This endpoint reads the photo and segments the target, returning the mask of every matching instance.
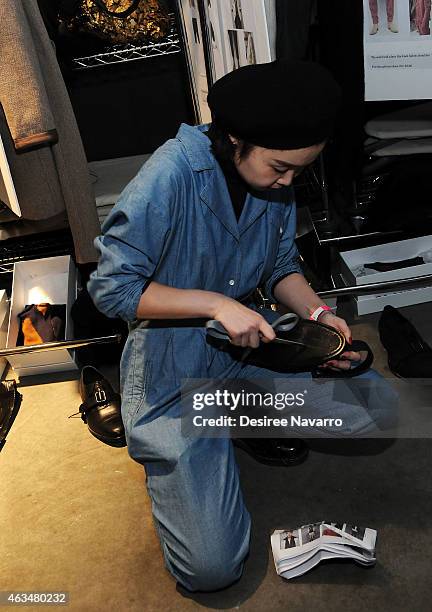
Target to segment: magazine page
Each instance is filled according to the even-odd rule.
[[[369,550],[375,550],[376,544],[377,534],[376,530],[369,528],[364,528],[354,525],[347,524],[345,527],[345,533],[347,538],[352,540],[355,545],[359,545]]]
[[[312,556],[304,560],[304,562],[292,566],[283,564],[277,569],[277,573],[285,579],[291,579],[303,575],[309,571],[323,560],[334,559],[351,559],[357,563],[364,566],[369,566],[375,562],[374,558],[367,560],[360,555],[352,557],[350,547],[342,547],[338,550],[329,550],[326,548],[316,550]]]
[[[373,564],[376,560],[372,553],[364,550],[355,549],[349,546],[340,546],[332,544],[325,544],[320,547],[320,550],[325,550],[336,554],[341,557],[347,557],[360,562],[367,564]]]
[[[310,523],[297,528],[281,529],[275,530],[271,536],[271,544],[276,570],[280,573],[301,565],[308,565],[316,555],[319,550],[337,557],[350,558],[363,564],[371,564],[375,562],[374,554],[376,537],[376,530],[361,527],[348,523],[340,523],[323,521],[319,523]]]
[[[340,557],[337,554],[325,551],[318,550],[313,556],[312,558],[308,560],[304,563],[291,569],[280,572],[281,576],[286,579],[291,579],[303,575],[309,571],[323,560],[335,558]]]
[[[297,555],[286,556],[275,562],[276,571],[280,574],[282,572],[293,568],[308,562],[318,551],[325,551],[339,558],[348,558],[366,565],[374,564],[376,560],[372,553],[362,550],[354,549],[350,546],[332,544],[328,544],[322,544],[318,547],[304,551],[304,547],[299,547]]]
[[[346,534],[343,529],[346,523],[329,522],[323,521],[320,526],[320,531],[323,544],[333,543],[342,546],[349,546],[352,544],[352,540],[348,538]]]
[[[291,557],[296,557],[314,550],[319,547],[319,543],[320,532],[319,530],[320,524],[315,522],[314,524],[306,525],[296,529],[275,530],[271,537],[272,547],[275,561],[279,561]]]
[[[374,530],[366,529],[346,523],[327,522],[321,521],[321,522],[307,524],[295,529],[275,530],[272,539],[272,545],[276,558],[280,559],[297,556],[320,546],[324,543],[334,543],[339,545],[352,546],[358,546],[370,550],[374,549],[376,534]],[[358,537],[353,536],[352,533],[358,534]]]
[[[363,527],[349,523],[333,523],[323,522],[322,529],[321,531],[323,536],[332,537],[341,537],[346,540],[351,545],[359,546],[368,550],[375,550],[377,531],[372,529]]]
[[[366,567],[375,564],[376,558],[367,559],[357,553],[353,558],[350,547],[333,550],[331,546],[322,549],[316,550],[308,558],[300,557],[293,559],[289,559],[279,565],[276,569],[278,574],[287,579],[290,579],[304,574],[317,565],[321,560],[334,559],[351,559],[355,562]]]
[[[310,552],[293,557],[290,557],[282,560],[275,565],[276,570],[278,574],[280,574],[285,571],[290,570],[296,567],[301,566],[308,562],[312,558],[314,557],[319,549],[315,549]]]

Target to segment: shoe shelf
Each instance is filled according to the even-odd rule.
[[[131,44],[123,45],[116,45],[111,47],[106,51],[86,56],[73,58],[70,64],[72,70],[77,71],[123,63],[169,55],[181,52],[182,50],[179,37],[175,25],[174,15],[171,13],[171,25],[169,34],[159,42],[142,45],[135,45]]]

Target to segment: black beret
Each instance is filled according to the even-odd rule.
[[[208,94],[208,103],[214,120],[232,135],[252,144],[273,149],[298,149],[321,143],[329,137],[332,133],[337,112],[340,104],[341,92],[340,88],[328,70],[318,63],[302,61],[277,60],[270,63],[244,66],[226,75],[214,83]]]

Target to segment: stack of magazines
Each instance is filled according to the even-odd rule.
[[[271,536],[272,550],[277,573],[287,579],[302,575],[311,569],[322,560],[336,558],[351,559],[362,565],[369,566],[374,564],[376,560],[375,553],[375,547],[377,532],[372,529],[361,527],[347,523],[330,523],[324,522],[304,525],[296,529],[275,530]]]

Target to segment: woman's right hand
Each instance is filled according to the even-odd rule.
[[[223,325],[230,337],[232,344],[236,346],[257,348],[261,342],[270,342],[277,336],[270,324],[265,320],[263,316],[247,307],[235,300],[224,295],[220,295],[220,299],[216,301],[214,309],[212,313],[212,318],[218,321]]]

